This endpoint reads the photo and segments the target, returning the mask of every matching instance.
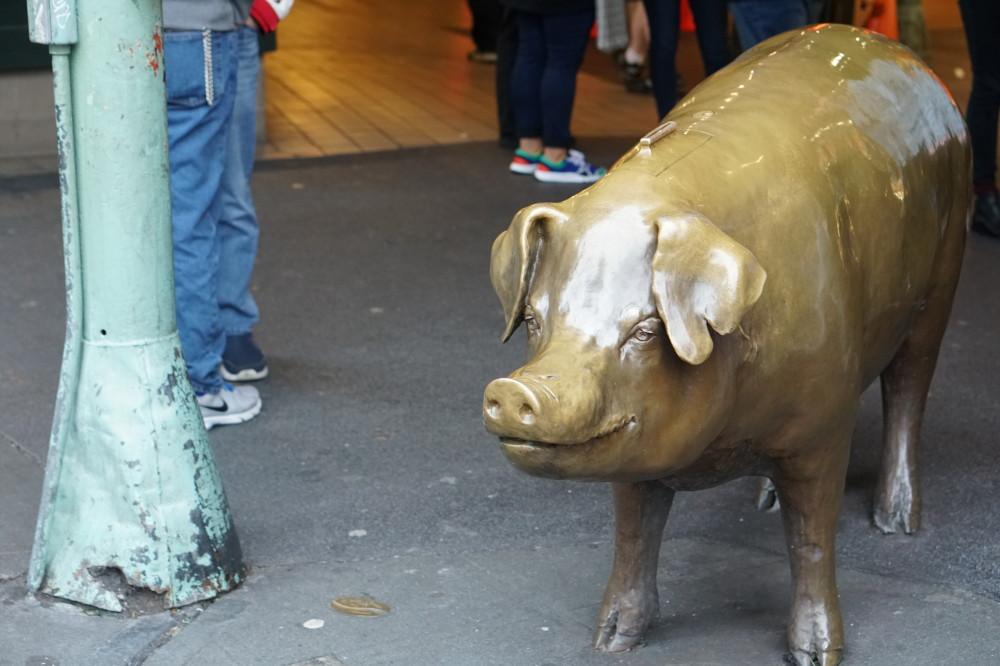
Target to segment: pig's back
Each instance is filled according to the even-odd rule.
[[[769,275],[757,313],[766,313],[769,328],[801,331],[803,341],[830,338],[832,325],[862,326],[867,367],[887,361],[928,289],[940,241],[955,212],[968,204],[970,157],[964,122],[952,99],[931,71],[907,49],[879,36],[846,26],[820,25],[767,40],[694,89],[669,115],[678,131],[658,141],[649,153],[638,152],[620,162],[622,177],[636,168],[655,173],[669,199],[699,211],[756,254]]]

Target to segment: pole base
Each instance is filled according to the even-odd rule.
[[[111,611],[122,611],[122,590],[107,573],[117,571],[129,585],[162,595],[164,608],[177,607],[214,597],[237,586],[245,576],[241,550],[207,437],[188,379],[177,333],[161,338],[124,344],[84,341],[74,420],[61,450],[50,450],[38,531],[28,581],[33,590]]]

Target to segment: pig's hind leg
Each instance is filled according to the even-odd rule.
[[[884,437],[883,453],[873,511],[873,523],[885,534],[901,531],[911,535],[918,530],[921,522],[921,505],[918,463],[920,434],[926,400],[937,360],[939,349],[947,324],[958,279],[964,241],[964,224],[953,224],[940,251],[941,260],[937,266],[934,285],[927,297],[926,306],[918,315],[908,336],[889,365],[880,375],[883,403]]]
[[[601,606],[594,637],[594,647],[598,650],[612,652],[626,651],[638,645],[647,626],[658,617],[659,605],[656,577],[663,532],[675,492],[656,481],[635,483],[613,483],[616,520],[614,563]]]

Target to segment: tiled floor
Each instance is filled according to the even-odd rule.
[[[268,142],[261,157],[313,156],[496,139],[494,66],[470,63],[465,55],[473,46],[466,33],[470,21],[464,0],[434,0],[420,3],[412,0],[314,0],[299,2],[279,32],[279,50],[265,57]],[[577,135],[641,136],[657,119],[651,97],[627,94],[618,82],[585,71],[579,78],[573,129]]]
[[[279,31],[279,49],[265,57],[267,143],[261,151],[261,158],[307,157],[385,150],[407,147],[497,139],[493,66],[467,62],[465,55],[472,45],[467,35],[469,20],[465,0],[301,0]],[[628,94],[611,74],[602,54],[591,53],[579,79],[572,129],[577,136],[640,136],[657,122],[652,97]],[[955,0],[925,0],[927,20],[931,30],[932,62],[963,105],[968,95],[968,63]],[[690,87],[700,76],[694,39],[685,35],[677,62],[685,83]]]

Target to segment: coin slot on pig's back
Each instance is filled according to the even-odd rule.
[[[669,120],[647,134],[613,166],[612,170],[626,169],[637,169],[648,175],[658,176],[710,141],[714,135],[704,131],[690,128],[678,129],[675,122]]]

